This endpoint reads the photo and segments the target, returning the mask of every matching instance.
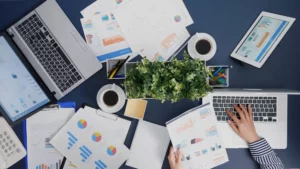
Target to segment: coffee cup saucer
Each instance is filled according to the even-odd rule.
[[[115,113],[121,110],[125,104],[126,98],[126,96],[122,88],[117,85],[113,84],[109,84],[102,87],[99,91],[97,95],[97,103],[101,110],[108,113]],[[108,106],[104,103],[103,102],[102,96],[103,92],[108,91],[108,90],[115,91],[118,96],[118,103],[116,105],[112,106]]]

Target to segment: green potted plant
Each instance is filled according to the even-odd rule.
[[[182,99],[186,98],[191,100],[195,100],[203,97],[207,95],[212,89],[207,82],[208,73],[204,62],[198,59],[193,59],[184,51],[184,60],[180,61],[174,58],[169,62],[162,62],[158,61],[152,62],[143,57],[142,62],[135,63],[137,64],[127,72],[125,81],[123,85],[124,85],[126,89],[126,93],[128,98],[152,98],[163,101],[170,100],[173,102],[176,102]]]

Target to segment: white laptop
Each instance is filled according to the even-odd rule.
[[[25,16],[11,27],[7,29],[7,32],[41,78],[55,97],[57,99],[61,98],[78,86],[91,76],[102,68],[102,64],[97,59],[95,55],[85,42],[76,29],[59,6],[55,0],[48,0]]]
[[[203,103],[210,102],[214,104],[214,108],[217,116],[218,122],[218,129],[221,134],[226,148],[247,148],[248,144],[236,134],[234,132],[230,127],[227,121],[228,117],[225,110],[228,108],[233,110],[232,104],[241,104],[246,105],[251,103],[253,112],[253,117],[255,124],[256,129],[259,135],[267,140],[270,144],[272,148],[279,149],[283,149],[287,148],[287,131],[288,103],[288,95],[299,95],[300,92],[291,90],[278,89],[216,89],[206,97],[203,98]]]

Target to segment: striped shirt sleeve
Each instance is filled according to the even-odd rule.
[[[268,142],[263,138],[262,139],[253,143],[249,144],[249,148],[251,153],[254,160],[259,163],[261,169],[284,169],[284,166],[282,162],[270,146]]]

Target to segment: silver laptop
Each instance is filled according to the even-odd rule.
[[[48,0],[38,7],[8,29],[7,30],[8,33],[19,48],[53,94],[56,99],[60,99],[102,68],[102,64],[97,59],[94,53],[87,45],[55,0]]]
[[[238,115],[233,109],[232,104],[242,104],[245,106],[251,103],[253,114],[253,119],[255,123],[256,129],[259,135],[267,140],[273,148],[278,149],[283,149],[287,148],[287,126],[288,106],[287,108],[289,94],[294,95],[294,94],[299,95],[300,93],[299,91],[276,89],[217,89],[207,96],[208,97],[203,98],[203,103],[209,102],[213,103],[218,122],[218,129],[219,129],[226,148],[246,148],[248,147],[247,143],[236,134],[234,132],[230,127],[227,121],[229,118],[227,115],[225,110],[228,108],[233,112]]]

